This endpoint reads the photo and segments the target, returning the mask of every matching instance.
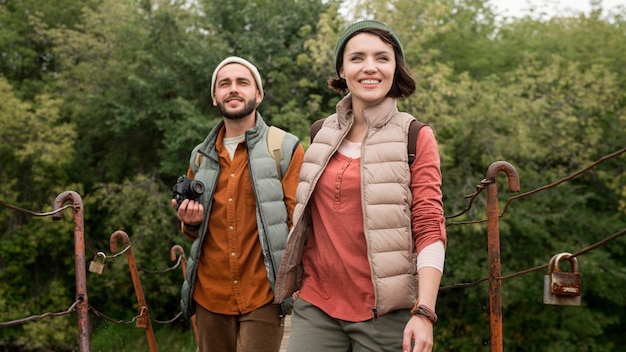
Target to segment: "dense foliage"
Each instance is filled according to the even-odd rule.
[[[359,0],[346,12],[340,1],[252,0],[167,0],[0,0],[0,201],[36,212],[50,212],[56,195],[68,189],[78,192],[83,199],[88,263],[98,250],[110,253],[109,238],[116,229],[128,232],[152,317],[166,321],[178,315],[178,296],[182,275],[180,269],[171,270],[170,248],[177,244],[188,250],[190,243],[182,237],[169,201],[175,177],[185,172],[189,152],[220,118],[210,101],[209,87],[212,70],[225,55],[242,55],[257,64],[265,82],[266,98],[259,108],[265,119],[300,136],[306,144],[310,122],[332,113],[339,96],[326,87],[326,79],[333,74],[334,45],[339,31],[353,18],[377,18],[393,25],[403,38],[406,55],[418,81],[418,91],[399,106],[433,127],[439,141],[443,167],[446,214],[457,214],[469,204],[464,196],[474,192],[492,162],[506,160],[518,169],[523,193],[555,182],[626,146],[626,8],[607,13],[596,0],[591,14],[565,13],[552,17],[503,18],[496,15],[486,0]],[[582,307],[543,306],[543,270],[503,281],[503,342],[507,351],[615,351],[626,344],[625,243],[623,236],[578,258],[583,281]],[[580,250],[626,228],[626,154],[621,154],[558,186],[513,201],[500,223],[502,274],[510,274],[547,263],[553,254]],[[73,223],[67,210],[63,222],[0,207],[0,322],[67,309],[75,300]],[[489,291],[487,283],[452,289],[449,285],[476,281],[487,276],[487,224],[458,225],[453,222],[485,219],[485,196],[479,196],[465,215],[449,220],[447,261],[437,311],[441,318],[435,330],[436,350],[472,351],[489,349]],[[112,318],[128,321],[137,314],[137,302],[124,255],[107,260],[104,276],[88,273],[89,304]],[[0,329],[0,350],[76,350],[78,336],[75,317],[70,315]],[[187,324],[177,319],[156,329],[188,330]],[[91,323],[95,332],[107,322],[92,315]],[[507,199],[506,179],[501,177],[501,204]]]

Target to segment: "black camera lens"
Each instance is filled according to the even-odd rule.
[[[195,199],[201,196],[204,192],[204,186],[202,182],[196,180],[192,180],[188,190],[189,194],[188,195],[190,199]]]

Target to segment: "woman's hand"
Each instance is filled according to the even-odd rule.
[[[405,327],[403,335],[403,352],[431,352],[433,345],[433,326],[427,318],[417,315],[413,315]],[[410,349],[412,345],[414,349]]]

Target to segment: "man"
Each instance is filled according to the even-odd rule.
[[[200,181],[205,185],[205,193],[196,200],[185,199],[181,202],[177,213],[185,236],[194,240],[187,265],[187,276],[182,289],[181,308],[187,319],[195,313],[199,352],[255,351],[266,352],[279,350],[283,334],[283,317],[291,309],[289,301],[274,305],[274,283],[292,220],[296,191],[304,150],[296,136],[286,133],[282,142],[282,159],[277,162],[268,150],[268,127],[256,109],[264,97],[261,78],[257,69],[251,62],[239,57],[228,57],[219,64],[213,73],[211,87],[213,104],[223,116],[223,120],[211,130],[206,139],[193,150],[187,176]],[[173,199],[172,206],[177,207],[177,201]]]

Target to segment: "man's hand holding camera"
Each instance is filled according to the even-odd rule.
[[[177,215],[179,220],[184,222],[185,229],[190,232],[198,231],[203,219],[204,210],[202,204],[196,201],[204,192],[204,185],[199,181],[183,176],[178,178],[176,185],[173,186],[172,191],[173,192],[172,207],[177,210]]]

